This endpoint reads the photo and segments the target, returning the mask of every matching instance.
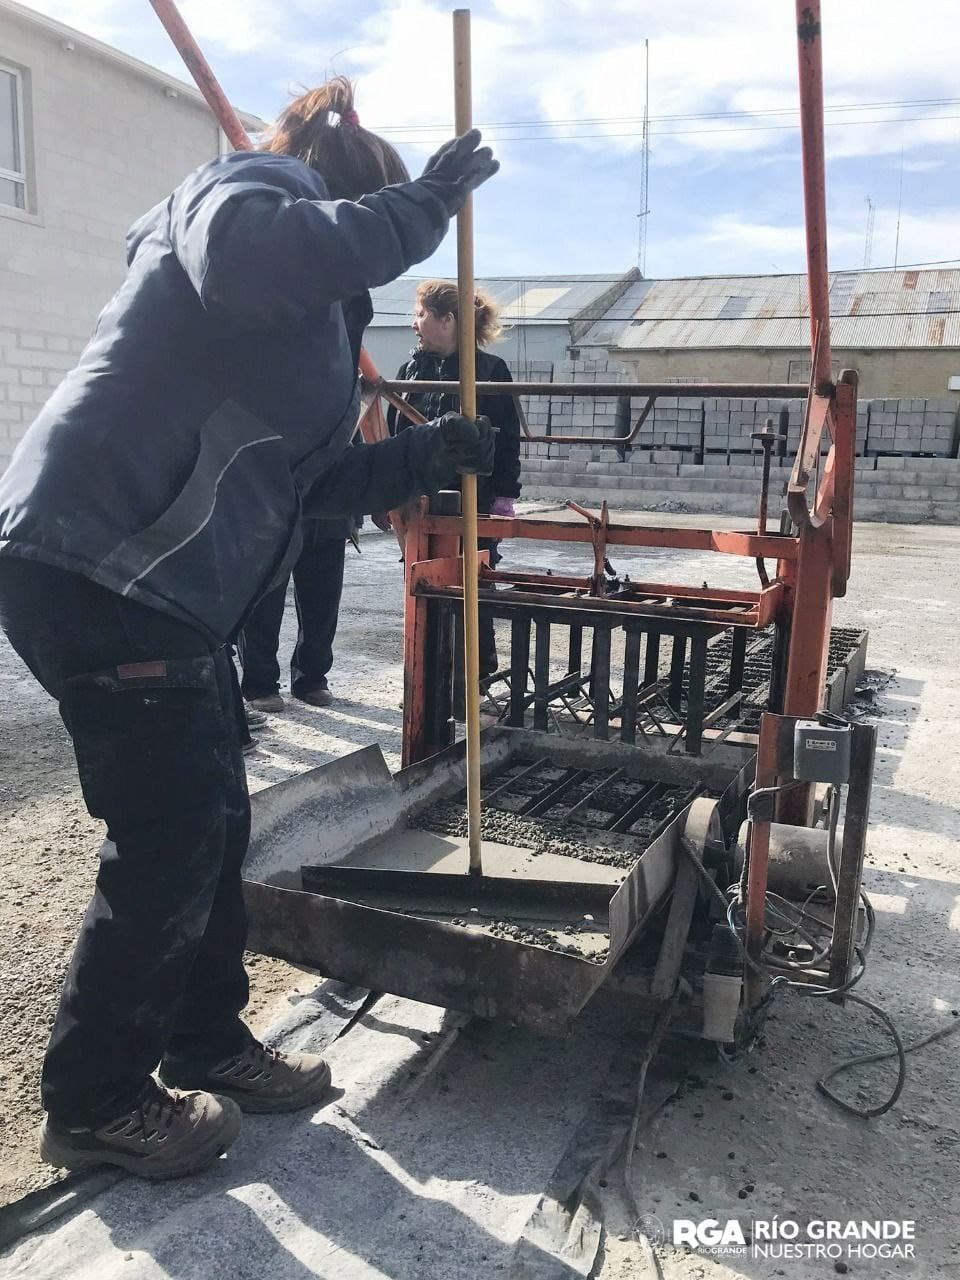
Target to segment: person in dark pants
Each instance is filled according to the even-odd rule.
[[[250,732],[251,727],[257,727],[267,722],[267,715],[254,709],[248,710],[241,692],[240,680],[236,665],[234,646],[227,646],[234,704],[234,711],[241,748],[244,754],[252,753],[257,747],[257,740],[253,738]]]
[[[101,313],[93,339],[26,432],[0,482],[0,627],[59,708],[73,742],[85,803],[107,828],[95,890],[67,976],[42,1072],[41,1157],[61,1168],[108,1162],[148,1178],[180,1176],[208,1164],[237,1137],[241,1111],[285,1111],[317,1103],[329,1094],[330,1070],[318,1055],[278,1053],[257,1041],[240,1017],[248,995],[242,959],[246,930],[240,874],[251,822],[228,646],[259,599],[284,580],[300,554],[302,516],[342,517],[396,506],[448,486],[459,472],[487,473],[494,462],[490,425],[453,414],[377,445],[349,448],[358,418],[357,364],[363,330],[373,313],[368,291],[432,254],[467,195],[497,170],[475,130],[441,148],[414,182],[389,144],[359,126],[349,82],[338,79],[293,101],[258,151],[225,155],[199,168],[131,230],[126,281]]]
[[[452,381],[459,380],[458,329],[459,298],[457,285],[452,281],[430,280],[418,284],[412,325],[418,337],[418,346],[396,374],[397,380]],[[489,419],[497,432],[493,473],[478,482],[478,513],[511,516],[521,492],[520,423],[515,398],[505,395],[480,395],[477,412]],[[496,302],[481,290],[475,292],[476,374],[478,382],[509,382],[513,380],[505,360],[482,349],[501,334]],[[480,679],[485,679],[497,671],[498,662],[493,619],[488,609],[479,610]],[[459,407],[459,397],[438,392],[418,393],[411,391],[404,399],[427,418]],[[409,424],[394,406],[388,407],[387,422],[392,435],[404,430]],[[478,549],[489,551],[491,568],[501,560],[497,539],[478,538]]]
[[[303,532],[303,548],[292,573],[299,630],[291,661],[291,692],[296,699],[317,707],[326,707],[334,701],[326,680],[333,663],[333,649],[343,583],[346,540],[356,531],[356,521],[348,518],[343,520],[305,520]],[[268,593],[256,606],[240,634],[238,647],[243,670],[241,689],[247,705],[260,712],[282,712],[284,705],[280,690],[279,639],[286,603],[288,581]]]

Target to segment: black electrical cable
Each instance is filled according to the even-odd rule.
[[[777,986],[787,986],[808,997],[825,998],[838,995],[867,1009],[884,1024],[894,1043],[894,1049],[874,1054],[858,1056],[840,1063],[815,1081],[817,1090],[847,1113],[865,1119],[875,1118],[888,1112],[898,1101],[906,1081],[906,1055],[953,1033],[960,1025],[960,1019],[935,1031],[909,1047],[905,1047],[893,1020],[881,1007],[851,991],[866,973],[866,961],[875,932],[876,916],[872,903],[861,888],[860,895],[868,922],[864,942],[853,949],[860,968],[841,986],[831,987],[797,981],[782,974],[770,975],[769,968],[798,966],[768,958],[767,968],[758,964],[748,953],[732,915],[739,901],[727,899],[689,842],[681,838],[680,845],[687,857],[693,863],[709,891],[722,905],[724,914],[744,961],[757,973],[770,980],[770,989],[754,1013],[759,1014],[770,1002]],[[861,1108],[843,1099],[828,1087],[828,1082],[846,1070],[869,1063],[888,1060],[895,1057],[898,1061],[897,1080],[889,1097],[876,1107]],[[790,920],[769,898],[779,900],[801,916],[820,921],[809,913],[775,894],[767,894],[766,906],[784,919]],[[831,814],[829,823],[828,860],[832,863],[839,805]],[[748,1046],[731,1054],[723,1046],[717,1045],[718,1056],[726,1063],[733,1063],[750,1051]],[[762,788],[760,794],[779,791],[786,787]],[[759,1027],[755,1016],[751,1042],[755,1040]],[[742,887],[738,884],[731,889],[738,894]],[[803,932],[799,927],[795,930],[803,936]]]
[[[896,1047],[892,1050],[858,1056],[840,1063],[816,1081],[816,1088],[834,1103],[851,1114],[868,1118],[879,1116],[891,1109],[900,1096],[906,1077],[906,1055],[956,1032],[960,1025],[960,1018],[938,1029],[909,1046],[904,1045],[892,1021],[882,1009],[857,995],[848,995],[847,998],[866,1007],[887,1025]],[[855,1107],[827,1087],[827,1082],[846,1070],[859,1066],[887,1060],[898,1057],[898,1080],[890,1099],[880,1107],[865,1109]]]

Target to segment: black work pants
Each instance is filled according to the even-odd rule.
[[[304,545],[293,571],[293,576],[298,623],[298,635],[291,662],[291,690],[296,697],[326,687],[328,674],[333,664],[333,644],[336,633],[344,572],[345,538],[322,537],[322,522],[304,521]],[[243,669],[241,686],[244,697],[250,699],[275,695],[280,690],[279,640],[286,599],[287,582],[272,591],[259,602],[240,633],[238,647]]]
[[[483,679],[495,673],[498,668],[498,657],[495,634],[494,618],[489,609],[481,606],[478,612],[478,637],[480,678]],[[502,558],[498,549],[500,540],[489,538],[478,538],[478,550],[490,552],[490,567],[495,568]]]
[[[40,683],[56,699],[73,742],[86,808],[108,825],[95,888],[69,968],[41,1074],[43,1108],[64,1124],[96,1126],[119,1114],[136,1099],[148,1076],[165,1055],[181,1062],[210,1065],[241,1050],[250,1035],[238,1016],[248,1000],[248,983],[242,960],[246,929],[240,870],[249,835],[249,806],[228,653],[183,623],[106,590],[73,573],[8,557],[0,560],[0,626]]]

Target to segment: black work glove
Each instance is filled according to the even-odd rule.
[[[500,166],[494,158],[490,147],[478,147],[481,137],[480,130],[473,129],[465,134],[444,144],[428,161],[420,180],[432,190],[444,204],[452,217],[460,210],[469,194],[497,172]]]
[[[496,432],[487,417],[479,416],[474,421],[461,414],[449,412],[440,419],[438,425],[449,461],[459,474],[473,474],[485,476],[492,474],[494,464]]]

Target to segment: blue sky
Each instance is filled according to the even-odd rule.
[[[476,204],[477,274],[522,275],[620,271],[636,264],[640,184],[644,38],[650,39],[651,158],[646,267],[648,276],[801,270],[804,262],[793,3],[782,0],[486,0],[473,6],[474,113],[502,161],[502,173],[479,194]],[[868,194],[876,205],[872,266],[893,265],[901,169],[900,264],[960,258],[960,28],[954,0],[923,0],[910,11],[898,0],[823,0],[831,268],[862,267]],[[358,80],[358,110],[365,126],[385,129],[416,174],[432,148],[452,132],[451,9],[432,0],[182,0],[181,9],[235,106],[271,119],[293,91],[338,70]],[[182,78],[184,70],[146,0],[34,0],[31,6]],[[453,271],[454,251],[451,237],[428,266],[439,274]]]

